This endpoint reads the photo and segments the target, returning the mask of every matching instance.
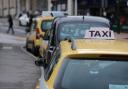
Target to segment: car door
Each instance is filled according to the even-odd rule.
[[[56,27],[56,23],[54,23],[51,30],[50,31],[50,39],[49,40],[47,49],[45,57],[46,61],[46,63],[50,63],[50,60],[51,62],[53,55],[54,57],[53,53],[54,55],[54,51],[55,53],[57,49],[58,52],[60,49],[60,48],[57,43],[57,41],[56,34],[57,36],[56,31],[57,31]]]
[[[44,77],[46,81],[49,80],[49,79],[51,75],[54,70],[54,68],[58,61],[60,52],[58,47],[53,53],[51,59],[51,60],[48,64],[46,68],[44,70]]]

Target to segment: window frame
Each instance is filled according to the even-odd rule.
[[[44,30],[43,27],[43,23],[46,22],[51,22],[51,24],[53,20],[52,19],[50,20],[42,20],[41,25],[42,26],[40,26],[42,31],[45,32],[46,32],[47,29]],[[50,29],[48,29],[49,31],[52,27],[52,24]]]

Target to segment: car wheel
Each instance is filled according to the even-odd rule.
[[[27,22],[26,26],[29,26],[29,22]]]
[[[30,48],[28,48],[28,41],[26,41],[26,50],[29,51],[30,51]]]
[[[34,54],[35,56],[39,56],[39,47],[34,47]]]
[[[35,47],[33,42],[32,45],[31,53],[35,55]]]
[[[21,21],[19,21],[19,26],[22,26]]]

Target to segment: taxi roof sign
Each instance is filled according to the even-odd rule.
[[[104,27],[92,27],[88,30],[86,30],[85,34],[85,38],[90,39],[106,39],[110,40],[111,39],[115,39],[114,32],[108,28]]]

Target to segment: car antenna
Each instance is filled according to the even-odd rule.
[[[77,46],[76,48],[76,43],[74,39],[71,39],[72,44],[71,45],[72,50],[76,50]]]
[[[74,39],[71,37],[67,37],[63,40],[68,40],[68,42],[71,42],[71,48],[72,50],[76,50],[77,46],[76,48],[76,43]]]
[[[84,14],[83,17],[83,22],[85,18],[84,19]]]
[[[84,16],[85,14],[83,11],[83,22],[85,18]]]

